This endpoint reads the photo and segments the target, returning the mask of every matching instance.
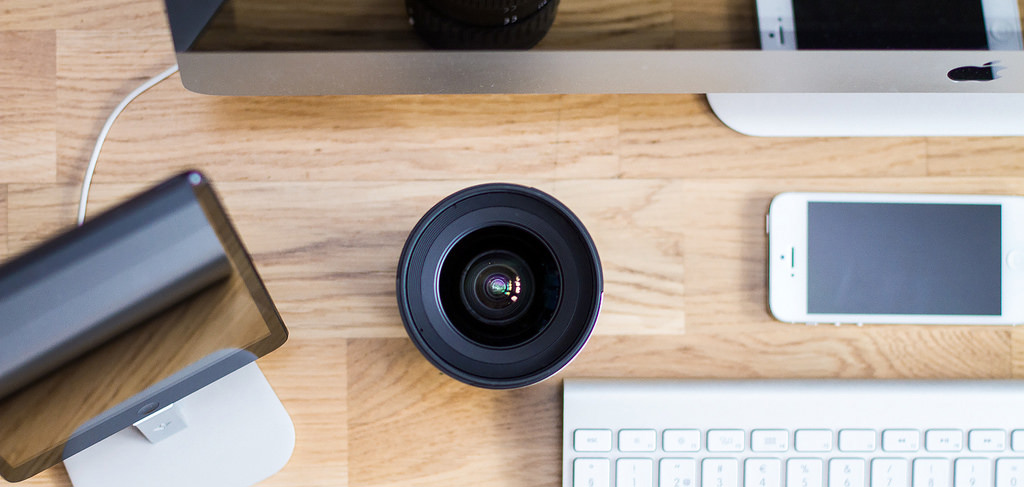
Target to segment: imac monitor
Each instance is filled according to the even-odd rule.
[[[195,92],[228,95],[390,94],[415,93],[1021,93],[1024,86],[1024,52],[1020,47],[1020,0],[867,0],[496,0],[301,0],[284,3],[267,0],[165,0],[183,85]],[[984,82],[959,82],[946,75],[959,67],[992,67],[996,76]],[[781,28],[784,37],[794,38],[800,46],[773,49]]]
[[[118,328],[91,348],[49,363],[51,371],[36,370],[0,397],[0,473],[7,481],[22,481],[63,460],[75,487],[138,485],[252,485],[280,469],[290,456],[295,437],[289,417],[253,361],[282,345],[288,333],[238,236],[208,182],[199,172],[189,172],[171,179],[0,267],[0,308],[30,325],[37,341],[58,339],[59,333],[42,332],[47,322],[39,318],[54,314],[65,330]],[[0,334],[17,332],[18,323],[8,319],[0,328]],[[104,295],[115,301],[90,306]],[[157,299],[160,295],[175,295],[173,302]],[[20,343],[32,344],[31,334]]]

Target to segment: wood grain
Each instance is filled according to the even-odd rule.
[[[12,254],[22,253],[60,231],[69,227],[75,223],[79,188],[69,185],[60,186],[48,185],[27,185],[13,184],[8,186],[8,203],[7,242],[9,250]]]
[[[162,0],[83,0],[72,2],[56,2],[54,8],[54,24],[58,29],[69,30],[112,30],[167,29],[167,20]]]
[[[0,32],[0,98],[3,102],[0,106],[0,159],[4,162],[0,167],[0,180],[7,182],[52,182],[55,177],[54,165],[55,155],[53,148],[56,137],[55,59],[54,54],[56,41],[54,31]]]
[[[766,311],[764,214],[772,194],[790,190],[883,191],[1024,194],[1024,138],[752,138],[735,134],[717,120],[701,95],[374,96],[241,98],[201,96],[185,91],[176,75],[138,98],[116,122],[101,156],[90,204],[91,215],[184,168],[200,168],[211,178],[292,334],[287,344],[259,362],[296,423],[297,443],[291,462],[266,486],[448,486],[452,485],[553,486],[560,485],[561,377],[732,377],[1024,378],[1024,331],[1001,327],[807,326],[776,323]],[[592,339],[575,361],[553,379],[516,391],[485,391],[462,385],[435,370],[406,339],[394,297],[395,265],[408,232],[424,212],[448,193],[491,180],[535,185],[566,203],[587,226],[597,244],[605,269],[604,306]],[[160,0],[90,0],[59,5],[51,1],[0,0],[0,257],[23,251],[73,223],[81,178],[94,138],[110,110],[138,84],[175,62]],[[616,32],[628,46],[749,46],[752,0],[622,2],[565,0],[556,22],[580,41],[602,28]],[[61,465],[21,485],[70,486]]]
[[[425,361],[406,339],[360,339],[349,342],[349,369],[360,373],[350,375],[349,389],[350,427],[350,485],[369,486],[447,486],[464,484],[512,486],[558,486],[560,474],[560,431],[557,426],[560,415],[560,391],[554,380],[517,391],[485,391],[458,383],[444,376]]]
[[[56,2],[52,0],[0,0],[0,31],[54,30],[55,25],[54,6]]]
[[[1018,326],[1013,328],[1011,335],[1012,357],[1011,355],[1012,365],[1012,376],[1015,378],[1024,378],[1024,328]]]
[[[1020,137],[1006,137],[998,138],[991,137],[987,138],[933,138],[928,141],[928,175],[945,176],[1024,176],[1024,160],[1020,156]]]
[[[143,82],[175,63],[170,37],[166,30],[146,31],[126,31],[62,30],[57,32],[58,44],[56,55],[57,72],[58,130],[60,134],[57,143],[57,180],[64,183],[77,183],[81,181],[97,135],[110,113],[124,97]],[[149,135],[148,140],[162,140],[167,127],[173,127],[175,121],[161,118],[159,127]],[[113,131],[105,144],[103,156],[104,166],[110,166],[107,147],[116,143],[121,136]],[[173,83],[165,83],[153,89],[158,92],[172,88]],[[146,106],[148,92],[139,101],[138,105]],[[126,124],[122,121],[114,127],[122,130]],[[177,90],[185,92],[178,82]]]
[[[711,113],[704,97],[697,95],[620,95],[620,154],[623,177],[791,177],[922,176],[926,174],[925,140],[921,138],[762,138],[744,136],[728,129]]]
[[[296,444],[292,459],[283,471],[259,484],[263,487],[332,487],[348,485],[349,457],[348,425],[350,416],[348,412],[347,344],[345,339],[310,335],[293,329],[288,342],[279,349],[258,362],[292,418],[296,431]]]

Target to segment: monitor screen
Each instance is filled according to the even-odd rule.
[[[195,172],[184,174],[151,191],[163,191],[176,202],[172,211],[189,213],[213,230],[231,265],[228,275],[138,324],[0,400],[0,475],[11,481],[23,480],[123,429],[154,412],[227,375],[282,345],[288,333],[239,239],[207,181]]]
[[[490,2],[467,0],[334,0],[279,3],[266,0],[165,0],[183,81],[187,88],[204,93],[236,95],[446,93],[672,93],[695,92],[1019,92],[1024,83],[1024,53],[1021,49],[1021,18],[1017,0],[944,0],[938,4],[916,0],[878,2],[799,0],[506,0]],[[777,10],[786,12],[800,42],[797,50],[769,53],[764,39]],[[952,68],[997,62],[1001,74],[994,82],[953,85],[944,75]]]

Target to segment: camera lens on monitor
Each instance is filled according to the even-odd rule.
[[[405,0],[407,13],[411,24],[419,36],[430,46],[437,49],[456,49],[519,50],[532,48],[544,38],[554,23],[559,0]]]
[[[402,317],[410,337],[427,359],[447,374],[469,384],[492,388],[508,388],[526,386],[554,374],[573,358],[589,337],[598,313],[602,287],[600,263],[594,245],[582,224],[562,203],[535,189],[507,184],[492,184],[469,188],[449,196],[428,212],[412,231],[403,251],[397,275],[397,294]]]

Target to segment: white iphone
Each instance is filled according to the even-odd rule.
[[[1021,20],[1017,0],[756,0],[762,50],[827,49],[885,49],[1022,50]]]
[[[1024,323],[1024,196],[841,193],[781,193],[772,200],[768,216],[769,309],[778,321],[801,323],[965,324],[1006,325]]]

